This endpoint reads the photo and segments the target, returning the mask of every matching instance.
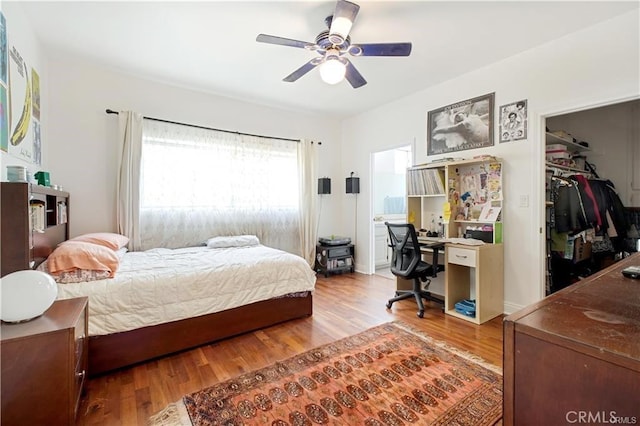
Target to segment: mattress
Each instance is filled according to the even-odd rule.
[[[89,296],[89,336],[104,335],[217,312],[294,293],[313,291],[315,286],[315,274],[303,258],[289,253],[260,245],[230,248],[217,248],[197,247],[177,249],[152,249],[147,251],[126,253],[114,278],[81,283],[59,284],[58,299],[62,299],[85,296]]]

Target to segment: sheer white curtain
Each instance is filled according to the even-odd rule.
[[[140,164],[142,141],[143,118],[141,114],[130,111],[120,111],[119,116],[119,132],[118,140],[120,156],[117,183],[117,203],[116,221],[118,232],[130,238],[128,246],[130,250],[140,250],[139,209]]]
[[[145,120],[144,127],[141,174],[140,231],[142,248],[164,247],[171,248],[199,245],[212,236],[251,234],[257,235],[263,244],[297,254],[301,254],[300,231],[300,194],[298,142],[241,135],[149,120]]]
[[[315,257],[317,234],[317,223],[318,219],[316,214],[317,196],[315,186],[317,174],[316,170],[317,158],[317,143],[307,140],[303,140],[299,142],[298,151],[299,176],[300,186],[300,239],[301,255],[308,263],[312,268],[315,263]]]

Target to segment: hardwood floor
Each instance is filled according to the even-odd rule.
[[[270,364],[323,344],[358,333],[379,324],[399,320],[421,328],[435,339],[446,341],[451,345],[475,354],[498,366],[502,367],[502,317],[496,318],[480,326],[443,314],[440,306],[432,302],[426,303],[424,319],[417,318],[415,300],[397,301],[389,311],[385,307],[386,302],[395,292],[395,281],[381,276],[354,273],[324,277],[319,274],[314,295],[314,313],[311,317],[292,321],[152,361],[143,364],[89,380],[86,394],[81,402],[77,425],[144,425],[149,417],[184,395],[238,375]]]

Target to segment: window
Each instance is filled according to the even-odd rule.
[[[257,235],[263,244],[290,250],[289,244],[297,244],[299,203],[297,142],[255,137],[154,121],[145,120],[143,134],[140,207],[141,237],[143,248],[160,247],[180,247],[200,244],[211,236],[249,234]]]

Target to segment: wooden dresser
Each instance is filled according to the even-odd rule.
[[[88,322],[87,297],[56,301],[42,316],[28,322],[13,324],[2,323],[0,351],[1,363],[1,422],[2,426],[17,425],[75,425],[76,414],[86,378],[88,349],[87,329]]]
[[[627,266],[640,265],[639,252],[504,319],[504,425],[612,424],[640,424],[640,281],[623,277],[620,271]]]

